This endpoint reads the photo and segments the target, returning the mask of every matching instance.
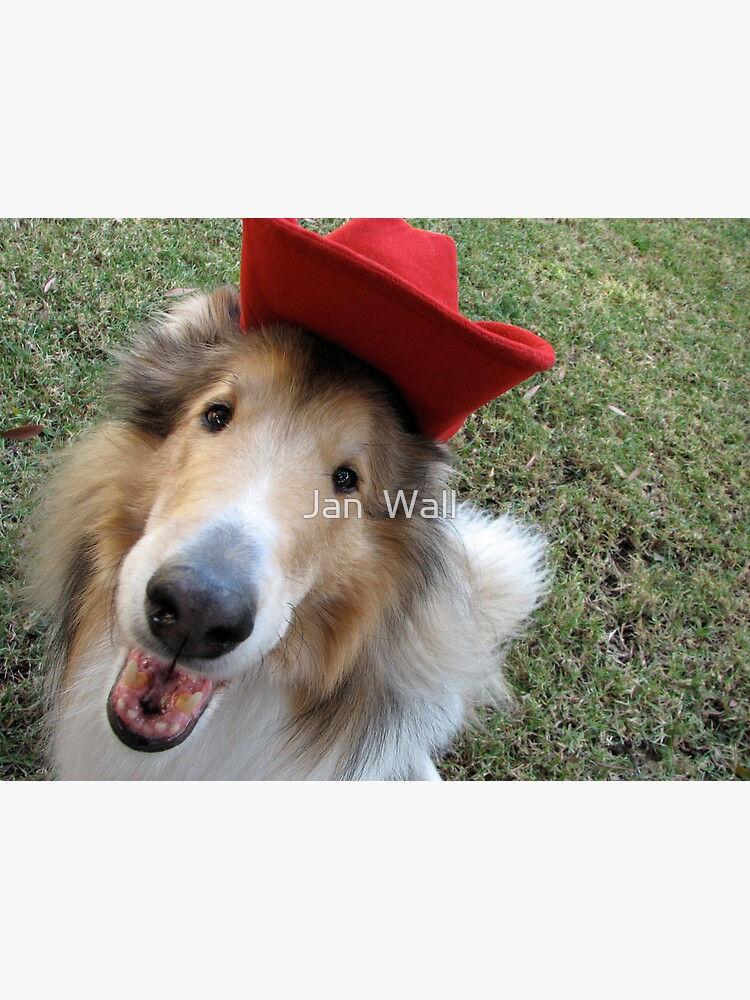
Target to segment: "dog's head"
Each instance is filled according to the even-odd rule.
[[[170,315],[150,326],[123,359],[113,390],[115,410],[133,438],[148,443],[149,460],[128,470],[133,501],[144,513],[141,535],[122,561],[116,588],[117,626],[127,653],[109,701],[110,722],[125,743],[143,750],[161,750],[182,741],[194,726],[216,685],[260,668],[271,657],[281,680],[322,692],[333,689],[352,662],[357,645],[382,614],[393,611],[409,589],[429,576],[431,522],[417,516],[421,502],[435,498],[444,486],[446,451],[418,434],[394,388],[363,363],[291,325],[241,331],[236,295],[228,288],[212,294],[183,300]],[[392,509],[400,489],[409,503],[417,490],[417,510],[409,522],[404,504]]]

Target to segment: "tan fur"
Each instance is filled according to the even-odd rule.
[[[112,425],[80,442],[61,462],[37,514],[30,537],[30,558],[35,571],[31,579],[30,594],[32,601],[49,615],[57,615],[60,596],[65,593],[72,564],[80,562],[82,546],[88,549],[86,539],[91,537],[92,577],[80,593],[72,624],[71,656],[66,665],[66,673],[75,662],[74,649],[86,641],[83,632],[99,633],[107,627],[111,598],[119,564],[141,535],[153,498],[153,486],[144,475],[140,489],[133,490],[133,468],[149,470],[156,452],[154,442],[138,432]]]

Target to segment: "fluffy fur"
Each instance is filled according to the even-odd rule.
[[[391,386],[364,364],[292,325],[241,332],[235,293],[224,290],[187,299],[144,331],[120,362],[111,393],[111,416],[65,453],[47,491],[32,537],[33,594],[51,622],[46,682],[52,768],[57,777],[72,779],[422,779],[438,777],[434,763],[479,705],[508,701],[499,666],[509,642],[537,606],[544,584],[541,538],[507,518],[494,519],[460,504],[456,518],[389,516],[383,491],[440,500],[448,472],[448,452],[416,432]],[[145,589],[160,567],[220,544],[225,564],[238,563],[257,593],[252,633],[221,655],[184,657],[179,663],[216,685],[210,703],[187,740],[163,752],[141,752],[121,743],[108,722],[106,706],[110,691],[134,648],[163,658],[172,655],[149,626]],[[355,469],[362,517],[308,518],[315,489],[322,499],[338,499],[331,477],[341,467]],[[217,404],[231,413],[231,423],[216,434],[206,425],[206,413]]]

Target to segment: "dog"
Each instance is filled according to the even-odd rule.
[[[440,757],[483,705],[506,706],[511,698],[501,670],[504,654],[542,600],[546,577],[543,540],[538,533],[506,517],[494,518],[465,504],[446,504],[451,453],[419,432],[393,384],[367,364],[303,329],[284,322],[243,331],[233,288],[186,297],[144,329],[118,361],[109,394],[109,415],[63,455],[48,484],[31,538],[34,601],[51,622],[45,669],[45,699],[51,775],[63,779],[435,780]]]

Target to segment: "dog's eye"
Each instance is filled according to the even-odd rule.
[[[206,427],[213,432],[217,432],[223,430],[231,422],[232,416],[232,410],[228,406],[221,404],[214,404],[205,413],[203,417],[203,421]]]
[[[350,492],[357,488],[358,482],[358,477],[355,471],[349,468],[342,467],[337,469],[333,474],[332,479],[335,489],[340,492]]]

